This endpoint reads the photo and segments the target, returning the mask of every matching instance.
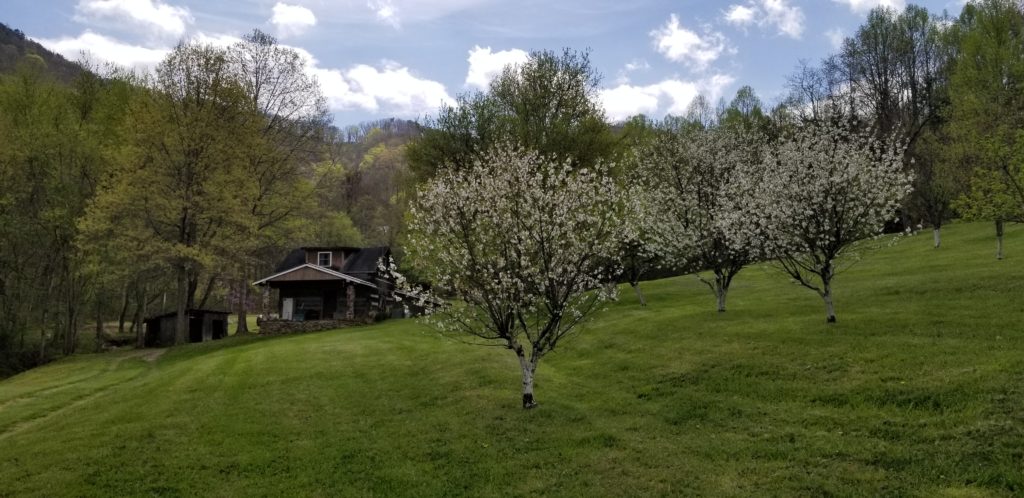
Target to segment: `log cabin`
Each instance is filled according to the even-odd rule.
[[[367,321],[389,316],[404,316],[404,309],[394,298],[394,284],[379,271],[379,262],[390,257],[390,249],[386,247],[357,248],[351,247],[303,247],[292,251],[276,268],[273,274],[253,284],[277,291],[277,320],[297,322],[334,320]]]

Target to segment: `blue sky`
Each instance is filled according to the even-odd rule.
[[[243,0],[235,1],[183,0],[4,0],[0,20],[70,59],[79,59],[84,51],[96,62],[108,61],[145,70],[153,67],[177,41],[184,38],[225,45],[256,27],[278,36],[282,43],[298,49],[307,62],[307,71],[318,78],[339,126],[390,116],[416,119],[434,113],[440,102],[449,102],[460,93],[483,87],[504,64],[522,60],[533,49],[590,48],[593,64],[603,76],[600,100],[613,121],[640,112],[656,117],[683,110],[696,94],[729,98],[741,85],[750,84],[769,104],[782,96],[786,78],[802,58],[816,62],[833,51],[843,36],[854,32],[872,6],[883,5],[902,8],[904,0],[742,0],[718,2],[677,0],[526,0],[515,2],[492,0]],[[931,0],[916,2],[934,12],[959,13],[962,0]]]

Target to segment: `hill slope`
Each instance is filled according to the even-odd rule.
[[[36,54],[46,63],[48,72],[59,81],[69,83],[82,71],[82,67],[76,63],[69,61],[62,56],[47,49],[38,43],[28,38],[19,30],[11,28],[0,22],[0,74],[13,73],[19,61],[27,54]]]
[[[1008,259],[996,262],[991,226],[951,225],[940,250],[930,249],[930,237],[916,237],[873,254],[836,280],[839,324],[826,326],[819,298],[766,267],[747,268],[736,280],[728,314],[714,314],[711,294],[691,276],[647,283],[650,306],[641,309],[629,293],[541,365],[537,390],[541,407],[530,412],[518,409],[517,368],[510,352],[447,341],[411,321],[390,321],[377,326],[285,338],[234,340],[169,349],[76,357],[0,382],[0,496],[15,495],[461,495],[865,495],[892,494],[998,496],[1024,492],[1024,264],[1024,230],[1014,225],[1007,235]]]

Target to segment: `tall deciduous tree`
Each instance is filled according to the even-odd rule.
[[[987,212],[995,215],[1006,211],[1006,195],[1013,199],[1024,209],[1024,5],[1015,0],[983,0],[967,4],[951,33],[957,45],[957,56],[951,79],[952,112],[949,127],[951,135],[961,143],[970,145],[967,153],[979,171],[974,174],[973,191],[964,196],[960,206],[973,215]],[[995,185],[996,180],[1002,182],[1003,186]]]
[[[617,144],[596,97],[600,77],[591,64],[588,53],[567,49],[560,53],[545,51],[532,52],[525,63],[507,67],[490,83],[488,91],[460,95],[456,106],[442,106],[436,119],[429,122],[422,138],[409,147],[408,156],[413,170],[422,177],[430,177],[442,168],[467,168],[495,145],[503,143],[512,143],[578,167],[589,167],[614,156]]]
[[[833,279],[842,268],[841,264],[854,243],[881,233],[887,221],[892,220],[898,207],[911,189],[911,176],[903,171],[902,148],[880,141],[867,132],[854,131],[848,126],[823,122],[804,125],[769,151],[764,164],[743,177],[752,195],[750,213],[759,217],[751,237],[762,237],[786,273],[802,285],[817,292],[825,302],[827,322],[836,322],[832,288]]]
[[[567,161],[559,162],[506,144],[492,150],[465,170],[447,169],[423,186],[411,211],[409,254],[416,270],[439,290],[460,299],[434,314],[441,329],[475,337],[511,350],[519,360],[522,377],[522,404],[525,409],[535,406],[534,380],[539,361],[558,346],[600,303],[614,294],[615,266],[608,263],[619,260],[624,221],[619,191],[607,167],[599,163],[589,168],[576,168]]]
[[[303,167],[311,163],[323,141],[323,134],[330,121],[325,99],[316,80],[307,75],[302,57],[294,50],[280,45],[275,38],[257,29],[227,50],[229,70],[241,86],[249,117],[255,121],[256,135],[245,152],[247,174],[236,187],[244,197],[251,220],[247,225],[255,232],[239,240],[233,263],[238,306],[236,335],[248,333],[247,316],[249,296],[249,277],[263,255],[280,245],[280,241],[294,238],[296,225],[288,223],[311,200],[304,180],[309,176]]]
[[[865,22],[853,35],[845,40],[839,53],[824,60],[820,69],[804,66],[790,79],[794,109],[802,111],[806,119],[830,119],[836,115],[844,115],[870,126],[879,140],[895,139],[905,143],[904,167],[915,175],[915,190],[903,207],[904,222],[922,220],[933,227],[937,238],[942,225],[949,218],[951,197],[944,169],[935,160],[943,143],[921,138],[930,132],[933,138],[941,126],[943,114],[948,104],[947,86],[950,60],[953,54],[945,40],[949,19],[932,15],[922,7],[910,5],[900,12],[886,6],[875,8],[869,13]]]
[[[94,200],[84,224],[94,234],[104,234],[120,248],[139,247],[151,258],[174,270],[176,282],[177,342],[187,342],[186,309],[202,305],[209,293],[218,267],[226,261],[233,249],[254,231],[248,196],[238,190],[248,179],[249,151],[255,146],[256,124],[244,87],[233,72],[226,52],[210,46],[184,43],[178,45],[158,67],[145,95],[135,101],[132,113],[136,140],[134,157],[108,178]],[[196,298],[204,270],[208,280],[198,304]]]

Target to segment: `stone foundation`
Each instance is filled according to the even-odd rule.
[[[293,321],[274,319],[263,320],[259,319],[257,321],[260,335],[284,335],[329,330],[349,327],[369,323],[365,321],[343,319],[319,320],[301,321]]]

